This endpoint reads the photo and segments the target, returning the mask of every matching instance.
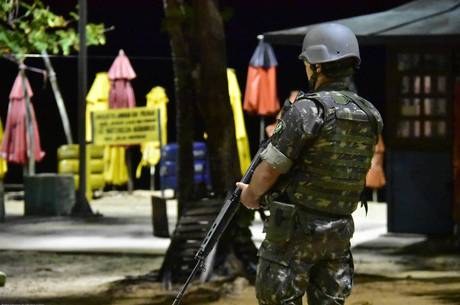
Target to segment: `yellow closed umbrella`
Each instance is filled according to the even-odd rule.
[[[104,152],[104,179],[106,183],[114,185],[122,185],[128,183],[128,172],[125,157],[126,148],[122,146],[106,146]]]
[[[110,83],[107,72],[101,72],[97,73],[94,81],[87,95],[86,99],[87,103],[86,110],[86,141],[91,143],[92,139],[91,116],[91,112],[95,111],[106,110],[108,109],[108,101],[109,97]]]
[[[110,82],[107,72],[98,72],[86,98],[87,102],[86,117],[86,139],[88,142],[92,141],[92,131],[90,118],[92,111],[109,110],[108,100],[109,102]],[[128,172],[125,160],[125,147],[118,147],[106,146],[104,150],[104,170],[103,174],[105,183],[116,185],[121,185],[127,183],[128,179]]]
[[[6,173],[8,168],[7,169],[7,164],[6,160],[2,157],[0,157],[0,180],[1,178],[2,180]],[[0,121],[0,144],[3,140],[3,128],[1,120]]]
[[[227,74],[230,100],[232,108],[234,120],[235,128],[235,133],[240,164],[241,173],[244,174],[249,166],[251,162],[250,152],[247,134],[246,131],[244,117],[242,109],[241,93],[235,72],[235,70],[231,68],[227,68]]]
[[[146,106],[150,108],[154,108],[158,111],[160,116],[161,130],[161,142],[164,146],[167,142],[167,104],[169,101],[164,88],[160,86],[157,86],[152,88],[150,92],[146,96],[147,102]]]
[[[163,87],[157,86],[152,88],[146,96],[147,101],[146,106],[147,107],[155,110],[159,119],[159,125],[157,129],[157,133],[155,136],[156,140],[151,142],[146,142],[141,144],[142,157],[136,171],[136,177],[140,178],[142,168],[147,166],[151,168],[151,175],[154,175],[154,166],[159,162],[161,155],[161,147],[167,143],[167,104],[169,100]],[[161,138],[158,136],[161,131]]]

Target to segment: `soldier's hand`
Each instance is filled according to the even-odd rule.
[[[259,202],[260,198],[253,193],[249,187],[249,185],[241,182],[236,182],[236,186],[242,190],[240,198],[240,202],[246,207],[249,209],[256,209],[260,208],[260,204]]]

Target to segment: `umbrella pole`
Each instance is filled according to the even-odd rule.
[[[154,191],[155,189],[155,167],[156,166],[152,165],[150,167],[150,190]]]
[[[126,150],[126,155],[125,155],[128,174],[128,192],[131,194],[133,191],[133,185],[132,168],[132,164],[131,151],[131,147],[127,147]]]
[[[4,187],[3,179],[4,178],[0,179],[0,222],[4,222],[5,220],[5,205]]]
[[[265,121],[263,116],[261,116],[260,119],[260,123],[259,128],[260,126],[259,135],[259,141],[262,142],[265,138]]]
[[[32,120],[30,101],[29,93],[27,89],[25,71],[25,65],[21,62],[19,67],[23,89],[23,93],[25,98],[26,118],[26,127],[27,149],[27,174],[32,176],[35,172],[35,168],[34,144],[34,138]]]
[[[163,143],[162,139],[162,135],[161,118],[161,110],[159,109],[157,110],[158,122],[158,135],[160,151],[160,161],[161,159],[161,155]],[[163,198],[165,197],[165,193],[163,188],[161,188],[161,197]]]

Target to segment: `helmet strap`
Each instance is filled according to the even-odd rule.
[[[310,64],[311,70],[312,70],[312,74],[309,80],[309,91],[313,91],[315,88],[318,77],[317,66],[316,64]]]

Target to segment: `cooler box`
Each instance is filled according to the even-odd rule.
[[[176,175],[177,157],[178,146],[176,142],[166,145],[162,149],[160,164],[160,189],[177,189],[177,179]],[[194,184],[205,184],[209,190],[211,187],[211,183],[209,171],[209,163],[207,159],[207,153],[206,144],[202,142],[195,142],[193,146],[194,164],[195,173],[194,178]]]

